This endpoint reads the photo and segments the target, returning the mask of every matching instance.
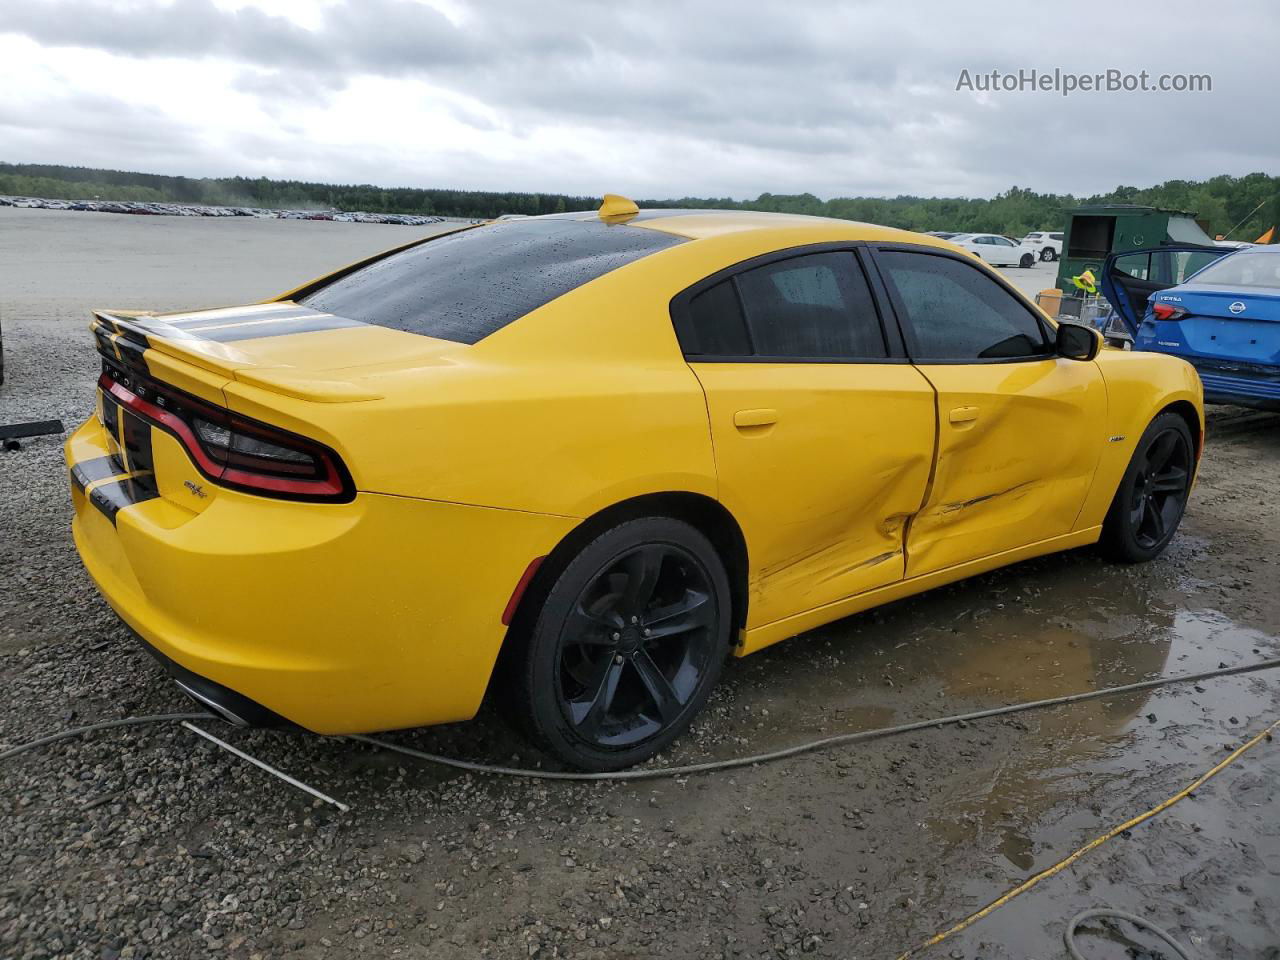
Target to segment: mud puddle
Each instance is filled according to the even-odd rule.
[[[818,736],[1244,664],[1280,656],[1280,637],[1238,623],[1217,608],[1192,606],[1166,583],[1151,591],[1085,552],[1033,562],[831,625],[735,665],[732,710],[751,731],[752,753]],[[1274,718],[1277,672],[1264,673],[1178,685],[976,723],[1012,726],[1018,749],[973,752],[965,775],[940,780],[923,816],[894,826],[919,834],[938,862],[922,874],[912,905],[931,906],[940,929],[974,911],[1106,830],[1166,799]],[[1087,907],[1109,903],[1144,914],[1147,900],[1160,888],[1175,930],[1179,918],[1189,925],[1182,942],[1219,943],[1222,956],[1262,956],[1263,943],[1240,942],[1220,931],[1229,918],[1257,909],[1257,884],[1234,878],[1223,849],[1250,858],[1232,839],[1234,830],[1271,796],[1264,773],[1231,771],[1163,817],[1169,822],[1141,827],[1142,840],[1123,839],[995,914],[934,955],[1021,958],[1053,955],[1067,917]],[[1087,940],[1099,960],[1159,945],[1135,932],[1133,940],[1094,924]],[[1232,936],[1265,935],[1265,924],[1236,924]],[[1240,876],[1257,878],[1259,862],[1241,865]]]
[[[1185,606],[1162,591],[1147,591],[1087,551],[1036,560],[843,620],[733,664],[728,676],[734,712],[748,722],[754,751],[785,745],[813,733],[827,734],[1082,692],[1094,689],[1242,664],[1280,655],[1280,638],[1239,624],[1217,609]],[[1123,736],[1125,722],[1141,712],[1146,696],[1079,706],[1063,735],[1080,740]]]

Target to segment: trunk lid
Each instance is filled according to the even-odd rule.
[[[1280,290],[1270,291],[1255,289],[1244,292],[1226,290],[1192,282],[1174,290],[1153,294],[1151,302],[1181,308],[1186,313],[1175,320],[1157,322],[1157,330],[1162,340],[1179,343],[1181,347],[1200,357],[1242,364],[1280,364]]]
[[[283,301],[239,307],[166,314],[96,310],[91,327],[103,364],[96,406],[105,444],[100,467],[112,476],[128,478],[128,505],[154,500],[152,514],[165,503],[182,508],[182,514],[158,515],[167,523],[206,509],[223,485],[295,498],[340,499],[347,495],[351,480],[334,449],[310,436],[308,404],[362,403],[382,399],[381,374],[444,364],[465,345],[366,324]],[[247,425],[240,435],[275,456],[273,477],[246,473],[238,449],[239,467],[212,458],[223,429],[230,422]],[[264,410],[291,406],[295,419],[260,412],[256,425],[228,401],[236,382],[256,388]],[[86,496],[99,489],[85,477]],[[103,497],[123,485],[102,486]],[[301,406],[272,396],[308,402]]]
[[[443,362],[466,345],[364,323],[284,301],[243,306],[167,314],[126,311],[95,311],[92,328],[100,351],[107,358],[145,366],[141,354],[148,349],[225,380],[236,380],[282,395],[319,403],[354,402],[380,399],[382,395],[372,377],[378,371]]]

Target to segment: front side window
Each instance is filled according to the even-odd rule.
[[[1027,307],[983,271],[951,257],[894,250],[881,251],[876,257],[887,280],[895,291],[914,336],[913,358],[920,360],[979,361],[983,360],[1044,358],[1052,353],[1044,328]]]

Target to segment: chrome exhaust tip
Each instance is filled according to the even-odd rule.
[[[238,715],[228,707],[194,688],[179,678],[173,681],[179,689],[190,698],[204,707],[222,719],[236,726],[243,727],[251,726],[250,722]]]

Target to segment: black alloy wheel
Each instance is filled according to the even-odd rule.
[[[1115,558],[1127,562],[1148,561],[1161,553],[1172,538],[1184,513],[1195,469],[1195,458],[1190,430],[1182,417],[1173,413],[1164,413],[1157,417],[1143,434],[1117,491],[1104,525],[1102,541],[1105,549]]]
[[[583,590],[562,628],[558,660],[557,695],[561,710],[577,736],[595,746],[610,748],[631,746],[654,735],[678,717],[698,689],[711,663],[717,609],[708,574],[691,554],[674,544],[648,543],[633,548],[597,573]]]
[[[1019,262],[1019,266],[1024,269],[1033,267],[1035,260],[1035,256],[1029,253],[1027,253],[1022,255]]]
[[[1128,521],[1138,544],[1145,549],[1157,547],[1167,540],[1180,519],[1189,489],[1191,476],[1191,453],[1186,438],[1176,428],[1168,428],[1153,438],[1144,450],[1130,498]]]
[[[614,770],[642,761],[665,747],[690,723],[717,681],[729,648],[730,594],[724,567],[712,545],[695,528],[675,519],[654,517],[626,522],[598,537],[571,560],[548,591],[516,679],[527,725],[540,745],[570,765],[588,770]]]

